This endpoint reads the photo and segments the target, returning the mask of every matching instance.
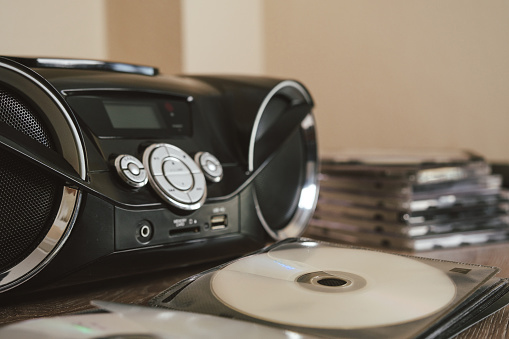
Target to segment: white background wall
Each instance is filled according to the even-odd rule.
[[[155,60],[161,68],[171,72],[265,74],[300,79],[311,91],[315,100],[321,154],[344,148],[405,147],[457,147],[475,150],[493,160],[509,160],[509,2],[502,0],[428,0],[424,1],[392,0],[379,1],[363,0],[181,0],[117,0],[0,0],[0,54],[40,55],[97,58],[139,62],[153,55],[163,56]],[[157,17],[159,30],[136,19],[136,12],[146,18]],[[159,43],[144,48],[122,49],[117,46],[141,46],[147,36]],[[164,57],[165,53],[178,53],[179,58]],[[128,12],[132,19],[120,21]],[[177,44],[173,33],[181,37]],[[181,20],[175,23],[175,14]]]

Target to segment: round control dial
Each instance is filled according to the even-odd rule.
[[[213,182],[218,182],[222,180],[223,174],[223,169],[221,164],[217,158],[213,155],[207,152],[200,152],[195,155],[195,161],[199,164],[207,179]]]
[[[206,198],[206,183],[203,173],[190,156],[182,150],[175,146],[168,144],[153,144],[146,149],[143,155],[143,162],[148,173],[148,180],[158,195],[171,204],[179,208],[186,210],[195,210],[202,206]]]
[[[142,187],[146,184],[148,180],[147,173],[142,163],[136,157],[125,154],[115,157],[114,165],[118,174],[124,182],[133,187],[137,188]]]

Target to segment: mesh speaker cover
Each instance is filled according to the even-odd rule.
[[[32,109],[17,95],[15,93],[0,85],[0,121],[5,123],[28,136],[49,148],[54,149],[51,139],[40,119],[34,114]]]
[[[61,197],[62,185],[55,179],[23,160],[2,149],[0,153],[0,188],[0,271],[4,271],[16,265],[35,249],[47,233],[56,215]],[[47,129],[37,115],[36,111],[31,108],[26,99],[0,84],[0,120],[49,148],[55,149]]]

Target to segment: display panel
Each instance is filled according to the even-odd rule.
[[[67,102],[89,127],[95,135],[102,139],[117,138],[166,138],[186,136],[192,136],[192,117],[190,103],[185,99],[162,95],[134,92],[123,92],[105,91],[103,92],[93,92],[89,94],[72,95],[67,98]]]
[[[166,127],[160,115],[160,113],[156,105],[151,103],[147,103],[111,101],[103,101],[104,106],[113,128],[118,129],[162,129]]]

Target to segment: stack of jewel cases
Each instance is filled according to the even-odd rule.
[[[447,248],[504,241],[509,240],[509,193],[502,189],[502,177],[492,173],[491,168],[483,157],[466,151],[436,150],[385,151],[345,152],[323,157],[321,163],[320,194],[316,211],[307,230],[307,236],[365,246],[382,247],[401,250],[423,251],[438,248]]]

